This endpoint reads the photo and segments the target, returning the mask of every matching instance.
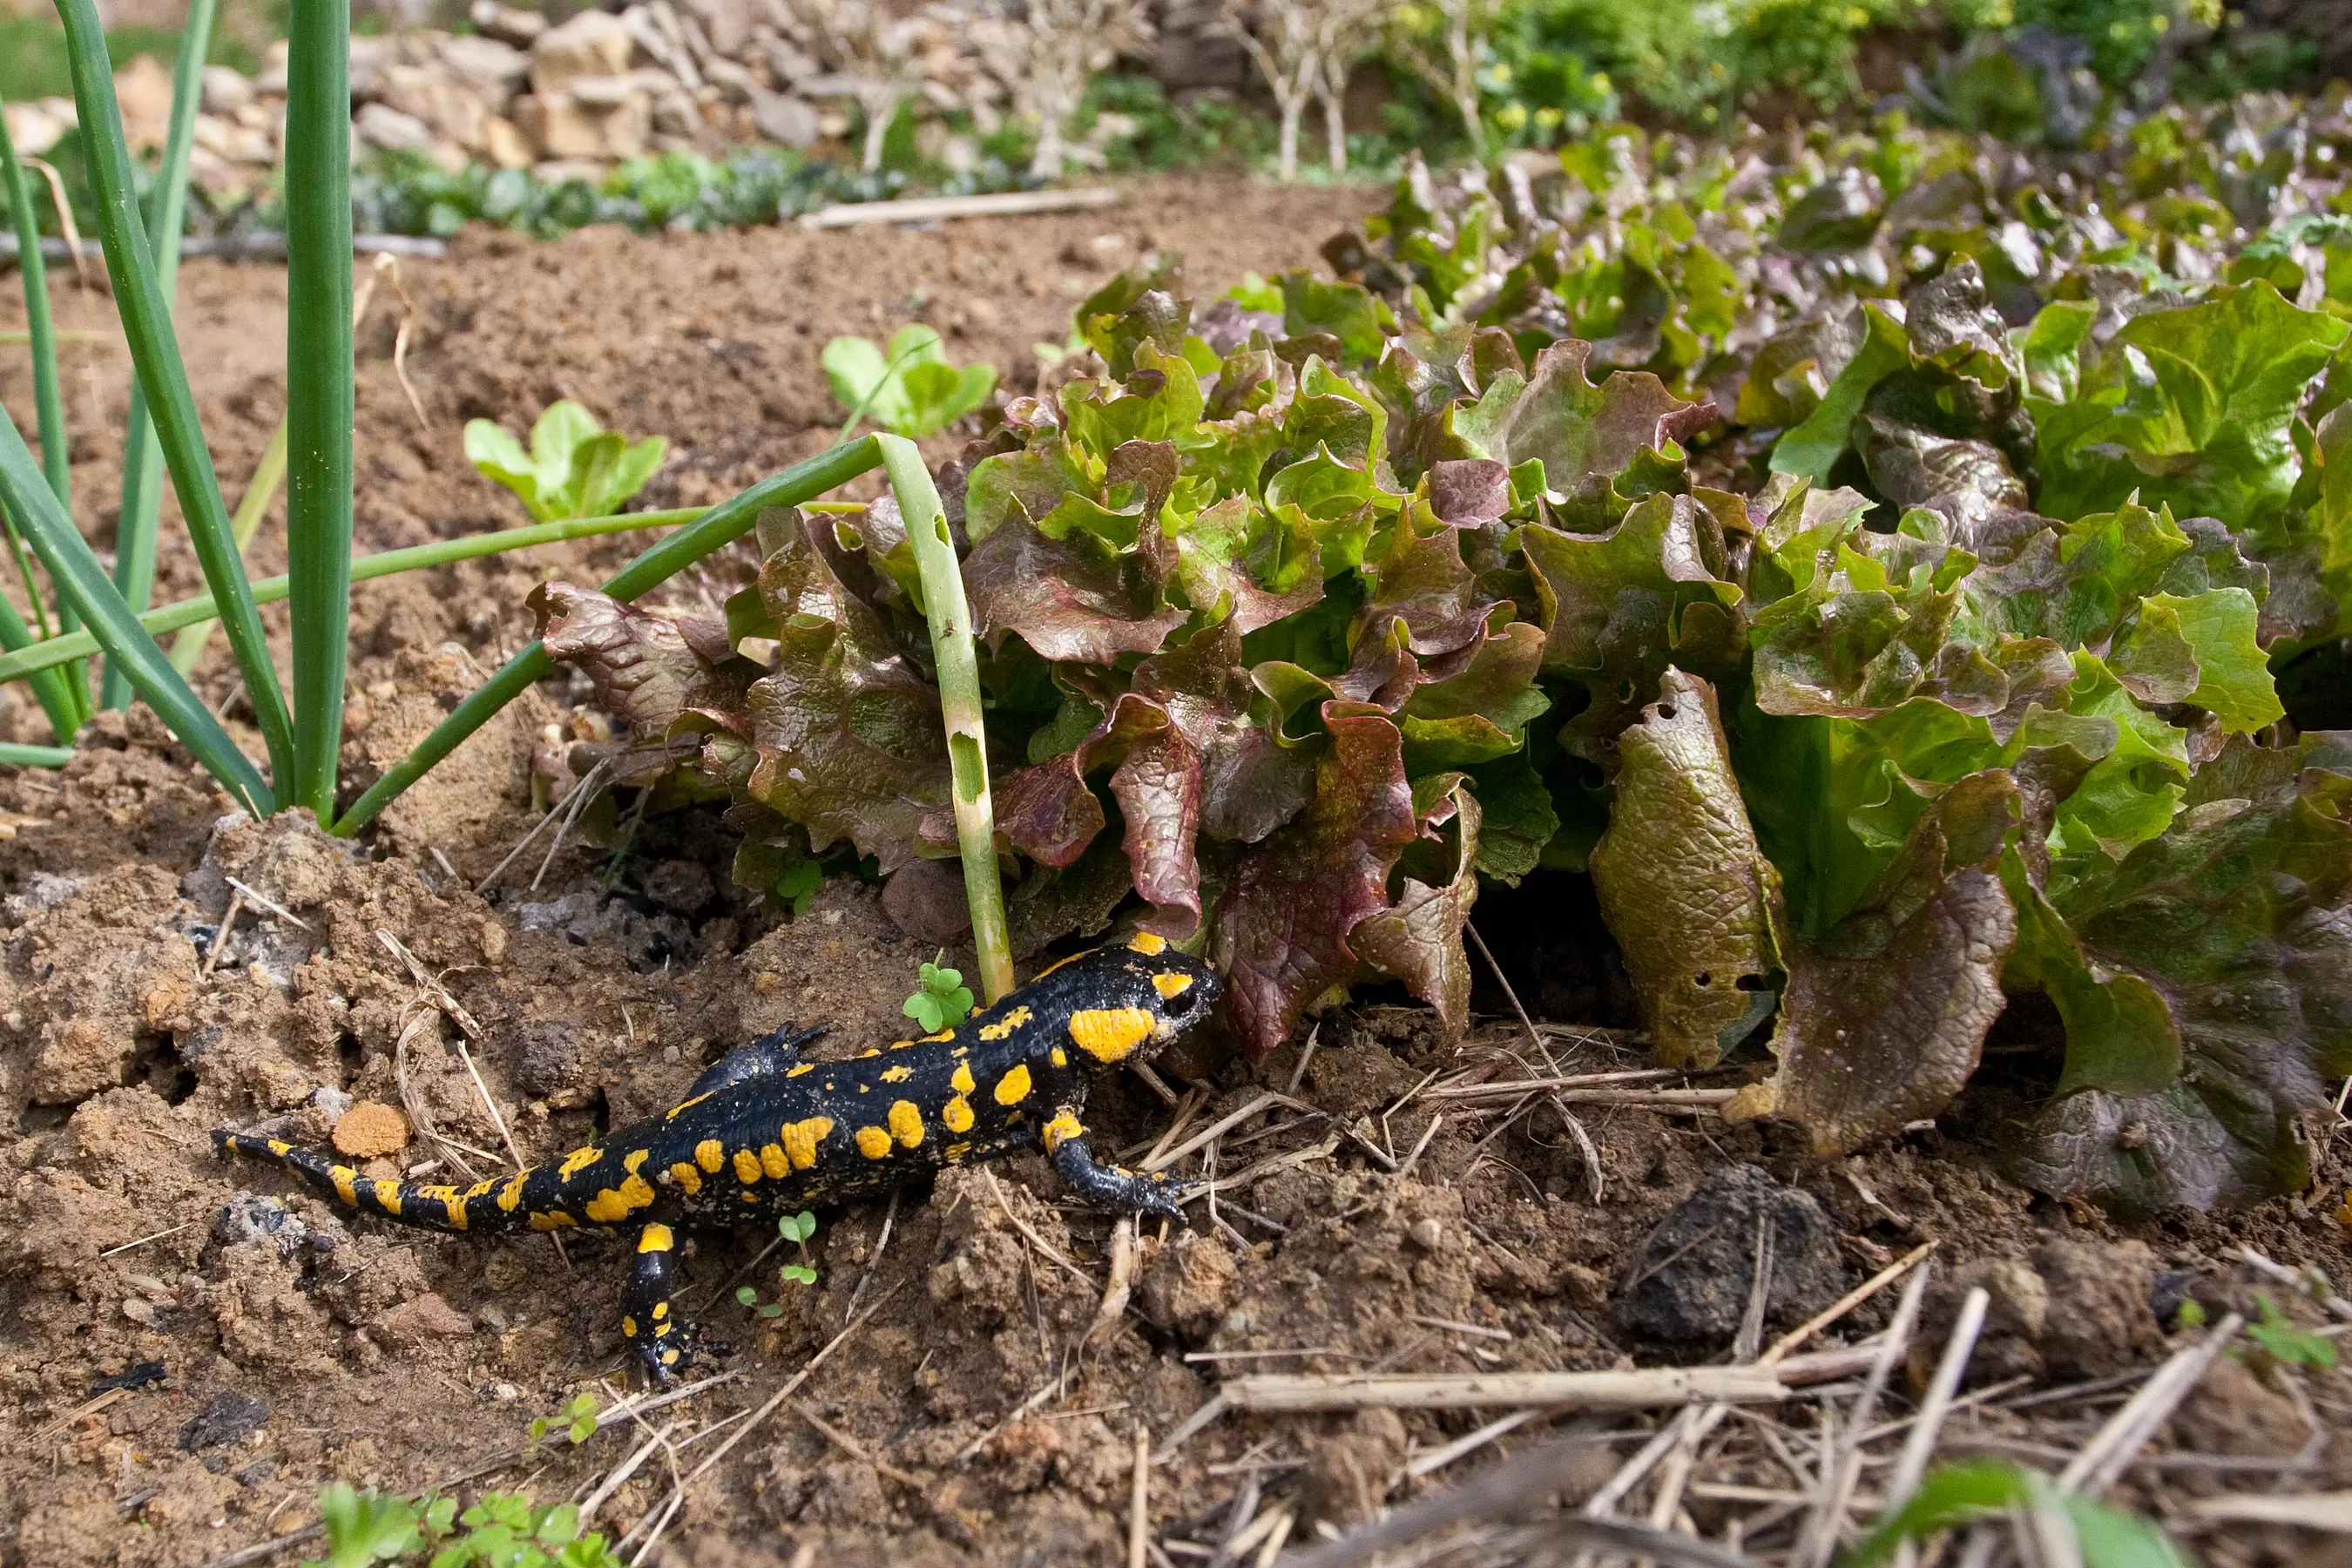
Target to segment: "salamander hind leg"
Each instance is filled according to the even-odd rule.
[[[731,1347],[704,1339],[678,1315],[673,1294],[677,1268],[676,1239],[670,1226],[654,1221],[640,1228],[632,1271],[624,1288],[622,1329],[625,1339],[656,1386],[667,1387],[701,1355],[725,1354]]]
[[[1179,1203],[1185,1184],[1158,1173],[1140,1173],[1097,1163],[1076,1111],[1065,1107],[1044,1128],[1044,1142],[1056,1169],[1075,1196],[1094,1206],[1127,1213],[1169,1218],[1182,1226],[1190,1224]]]

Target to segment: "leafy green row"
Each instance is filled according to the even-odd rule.
[[[1131,895],[1145,927],[1202,947],[1229,976],[1228,1021],[1251,1049],[1269,1049],[1328,995],[1368,974],[1396,978],[1458,1026],[1468,1005],[1463,932],[1481,879],[1589,872],[1666,1062],[1704,1068],[1767,1040],[1779,1064],[1730,1113],[1789,1118],[1826,1155],[1938,1114],[1969,1079],[2011,994],[2045,994],[2063,1025],[2046,1043],[2057,1088],[2005,1152],[2036,1185],[2134,1207],[2246,1200],[2305,1179],[2296,1122],[2352,1061],[2352,742],[2286,722],[2270,660],[2340,637],[2352,531],[2350,229],[2329,213],[2352,134],[2339,110],[2258,101],[2230,110],[2231,135],[2193,142],[2186,117],[2153,116],[2129,143],[2061,161],[1901,126],[1771,152],[1610,130],[1539,182],[1517,166],[1449,185],[1411,170],[1385,215],[1328,248],[1340,280],[1294,274],[1195,309],[1170,260],[1139,267],[1081,306],[1070,380],[1001,408],[989,433],[940,473],[976,621],[1016,947],[1100,930]],[[844,845],[887,875],[892,910],[919,931],[951,925],[961,895],[930,866],[956,843],[918,574],[896,512],[881,503],[763,519],[758,572],[717,624],[630,608],[559,584],[543,590],[548,650],[582,665],[632,729],[616,775],[675,799],[723,795],[748,838],[738,875],[762,886]]]

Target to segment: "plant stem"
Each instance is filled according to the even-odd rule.
[[[218,604],[276,778],[290,783],[296,771],[290,719],[248,583],[243,571],[181,357],[153,269],[143,225],[132,201],[131,169],[102,29],[92,0],[56,0],[65,29],[78,115],[115,305],[207,586]],[[152,646],[109,579],[107,626]],[[87,616],[92,595],[69,592],[59,578],[60,599]],[[187,685],[154,649],[154,662],[184,693]],[[127,651],[100,636],[110,658],[121,658]],[[42,551],[54,577],[59,571],[55,550]],[[225,743],[226,737],[199,703],[196,707]],[[275,805],[275,796],[263,788],[255,802]],[[173,724],[174,733],[195,749],[188,733]],[[231,747],[228,752],[249,773],[251,766]],[[135,674],[131,684],[153,702]],[[145,662],[143,653],[132,647],[128,654]]]
[[[882,458],[875,437],[869,437],[833,448],[762,480],[707,512],[699,521],[645,551],[604,585],[604,594],[626,602],[752,529],[764,508],[804,503],[877,465]],[[551,668],[554,661],[536,639],[508,660],[485,685],[459,704],[423,742],[365,792],[334,825],[336,836],[352,837],[399,795]]]
[[[288,425],[282,416],[243,495],[231,524],[241,560],[248,548],[287,468]],[[204,620],[182,630],[170,647],[170,662],[185,677],[193,674],[207,645],[217,618],[208,613]],[[265,602],[257,584],[257,602]]]
[[[26,333],[33,360],[35,406],[38,423],[43,470],[49,487],[60,503],[70,507],[69,467],[54,330],[37,223],[27,184],[6,129],[5,116],[0,114],[0,186],[4,186],[17,241],[17,260],[26,300]]]
[[[163,163],[151,198],[146,227],[160,296],[167,311],[174,309],[194,122],[202,94],[201,74],[212,31],[217,0],[192,0],[177,55],[172,114]],[[163,481],[163,455],[142,391],[134,384],[130,407],[125,465],[117,533],[115,583],[134,612],[147,608],[152,597]],[[127,707],[131,698],[129,681],[110,667],[101,677],[100,704],[113,710]]]
[[[668,510],[562,521],[361,556],[352,563],[352,579],[359,582],[562,541],[690,521],[706,514],[708,508]],[[84,629],[0,657],[0,684],[34,675],[95,650],[98,642]],[[148,610],[136,618],[150,634],[207,626],[216,619],[217,609],[209,595]],[[271,604],[289,597],[290,578],[282,574],[259,580],[251,585],[257,604]]]
[[[5,126],[5,103],[0,103],[0,189],[5,189],[17,241],[27,323],[23,338],[30,349],[43,470],[49,487],[61,503],[70,507],[69,467],[53,322],[37,221],[28,187]],[[0,508],[0,526],[5,526],[10,549],[23,580],[40,637],[52,634],[48,616],[15,518]],[[63,741],[72,731],[59,729],[56,737]]]
[[[15,511],[56,586],[61,602],[79,609],[100,646],[125,668],[135,691],[240,805],[257,818],[275,809],[276,802],[267,784],[144,630],[47,483],[12,419],[0,413],[0,504]],[[0,641],[9,634],[8,620],[23,627],[11,608],[0,622]],[[40,678],[63,687],[62,678],[52,669]]]
[[[1013,988],[1013,973],[996,851],[982,695],[969,605],[943,508],[929,473],[914,442],[886,434],[876,438],[916,558],[931,635],[950,763],[952,796],[969,905],[985,1001],[992,1005]]]
[[[295,774],[281,788],[289,804],[310,806],[323,828],[334,811],[346,676],[352,521],[353,331],[352,223],[350,186],[349,0],[299,0],[291,10],[286,151],[289,280],[287,537],[290,593]]]
[[[65,765],[74,754],[72,747],[35,745],[14,742],[0,742],[0,763],[26,767],[58,768]]]

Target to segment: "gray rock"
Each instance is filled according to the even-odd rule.
[[[1619,1296],[1615,1313],[1623,1326],[1654,1338],[1687,1343],[1727,1342],[1738,1331],[1751,1293],[1759,1217],[1769,1217],[1772,1227],[1773,1264],[1767,1300],[1767,1321],[1790,1324],[1830,1303],[1844,1287],[1846,1276],[1833,1220],[1811,1195],[1782,1186],[1759,1166],[1740,1163],[1711,1175],[1652,1233]]]
[[[204,1410],[183,1426],[179,1438],[180,1448],[189,1453],[237,1441],[262,1426],[268,1415],[268,1403],[228,1389],[215,1394]]]

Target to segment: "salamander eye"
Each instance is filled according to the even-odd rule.
[[[1197,1005],[1197,986],[1181,992],[1171,997],[1163,998],[1162,1012],[1173,1016],[1182,1016],[1190,1013]]]

